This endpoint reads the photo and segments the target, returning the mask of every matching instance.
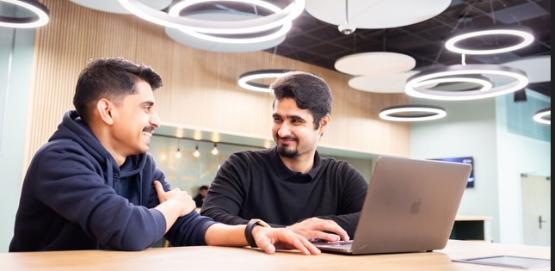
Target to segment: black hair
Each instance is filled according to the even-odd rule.
[[[90,107],[101,98],[116,98],[135,93],[135,84],[140,80],[147,82],[151,87],[154,90],[162,86],[162,82],[161,78],[154,70],[147,66],[136,64],[128,60],[121,58],[103,58],[99,59],[91,60],[81,72],[78,79],[73,100],[75,108],[85,122],[89,121],[91,112]]]
[[[199,191],[203,190],[207,190],[210,188],[206,185],[202,185],[199,187]]]
[[[284,98],[290,98],[294,99],[297,106],[302,109],[307,109],[312,113],[315,129],[318,129],[320,121],[323,117],[331,113],[332,96],[330,88],[322,78],[312,74],[304,72],[289,72],[274,81],[270,86],[274,93],[276,100],[280,100]]]

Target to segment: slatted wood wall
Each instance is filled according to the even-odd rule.
[[[406,103],[407,99],[404,95],[376,94],[361,92],[349,88],[347,84],[349,77],[337,72],[265,52],[243,53],[216,53],[193,49],[177,43],[168,38],[162,28],[129,16],[99,12],[76,5],[69,1],[55,0],[43,1],[50,8],[51,23],[37,31],[32,104],[27,132],[26,164],[40,146],[45,143],[55,129],[65,111],[73,108],[71,102],[78,74],[90,58],[120,56],[152,67],[163,77],[164,87],[154,93],[162,122],[183,126],[270,139],[272,99],[270,95],[248,92],[235,85],[238,75],[249,70],[267,68],[284,68],[302,70],[318,74],[327,80],[333,90],[334,98],[331,128],[322,141],[323,145],[383,154],[409,156],[409,125],[386,122],[379,119],[377,115],[380,109],[387,106]]]

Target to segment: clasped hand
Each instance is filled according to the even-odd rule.
[[[161,183],[158,180],[154,181],[154,186],[160,203],[163,203],[167,201],[171,201],[175,202],[175,205],[180,207],[180,211],[179,216],[183,216],[188,214],[195,210],[196,206],[194,201],[190,195],[185,191],[180,190],[179,188],[175,188],[169,191],[165,191]]]

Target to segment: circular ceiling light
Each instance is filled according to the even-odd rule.
[[[205,34],[187,29],[183,28],[179,28],[180,31],[197,39],[204,40],[212,42],[230,44],[243,44],[260,43],[275,40],[285,36],[292,26],[292,21],[286,21],[278,30],[265,35],[259,36],[242,38],[234,37],[222,37]],[[275,14],[281,11],[281,8],[273,4],[259,0],[233,0],[233,2],[246,3],[263,8]],[[172,6],[169,11],[169,15],[176,17],[179,17],[181,12],[185,9],[193,5],[190,1],[182,1]],[[204,2],[221,2],[221,0],[209,0]],[[221,21],[222,19],[214,18],[213,21]],[[260,16],[256,16],[255,18]]]
[[[388,74],[407,72],[415,67],[415,59],[410,56],[404,54],[391,52],[367,52],[363,53],[358,53],[345,56],[342,57],[337,60],[334,65],[337,70],[352,75],[365,75]]]
[[[490,78],[483,76],[466,76],[462,77],[447,77],[448,80],[441,80],[433,82],[427,82],[425,88],[430,89],[444,91],[466,91],[477,90],[486,91],[491,89],[495,84]],[[469,80],[468,78],[473,78]]]
[[[252,42],[247,44],[237,43],[223,43],[208,41],[204,39],[199,39],[193,36],[184,33],[178,29],[174,28],[166,28],[165,31],[168,36],[175,41],[185,45],[191,47],[203,50],[218,52],[248,52],[264,50],[278,45],[285,40],[286,36],[284,35],[271,40],[265,41]],[[213,11],[197,12],[188,16],[195,18],[206,20],[240,20],[253,19],[259,16],[255,14],[235,12],[231,13],[223,10],[215,10]]]
[[[70,0],[74,3],[84,7],[104,12],[120,14],[129,14],[130,12],[126,9],[116,0],[101,0],[103,1],[95,0]],[[172,0],[140,0],[154,9],[161,10],[167,7],[171,4]]]
[[[440,84],[466,83],[474,84],[480,86],[480,89],[476,90],[482,92],[492,90],[493,84],[490,79],[485,78],[463,77],[453,76],[455,77],[444,77],[431,79],[423,81],[420,83],[415,85],[415,87],[434,88]]]
[[[447,40],[445,44],[445,48],[450,51],[461,54],[474,55],[484,55],[504,53],[513,51],[527,46],[534,41],[534,36],[529,32],[523,30],[515,29],[492,29],[488,30],[483,30],[461,34]],[[483,37],[485,36],[511,36],[520,38],[521,40],[519,43],[509,46],[501,48],[491,49],[475,49],[463,48],[456,44],[470,38]]]
[[[427,20],[441,13],[449,7],[451,0],[421,0],[417,1],[411,0],[395,0],[379,1],[357,0],[349,0],[348,6],[349,10],[349,24],[357,28],[376,29],[399,27],[413,24]],[[318,19],[331,24],[338,25],[344,24],[346,20],[345,16],[345,12],[339,12],[345,10],[345,0],[307,0],[306,7],[307,12]]]
[[[201,20],[185,17],[172,16],[167,13],[156,10],[138,0],[118,0],[122,6],[123,6],[133,14],[152,23],[167,27],[175,28],[207,34],[219,34],[223,35],[232,34],[244,34],[257,33],[273,29],[284,25],[285,23],[290,22],[301,14],[304,9],[305,4],[305,0],[294,0],[286,7],[280,11],[280,12],[254,19],[241,21],[219,21]],[[179,6],[171,8],[181,9],[203,3],[212,2],[216,2],[215,0],[188,0],[186,1],[178,2]],[[218,2],[235,2],[248,3],[252,4],[255,0],[243,0],[239,1],[233,0],[219,0]]]
[[[524,72],[513,68],[498,65],[480,64],[470,64],[468,65],[453,65],[445,67],[434,67],[426,69],[408,79],[405,88],[405,93],[410,96],[418,98],[451,101],[457,101],[481,99],[503,95],[517,91],[527,86],[528,80]],[[465,80],[469,77],[480,76],[495,76],[504,78],[503,83],[496,85],[489,90],[485,84],[480,90],[458,91],[451,91],[437,90],[426,88],[435,80],[446,78],[455,78],[459,80]],[[452,82],[458,82],[454,79],[448,79]]]
[[[280,77],[284,74],[293,70],[279,69],[266,69],[264,70],[259,70],[247,72],[240,75],[238,81],[238,85],[243,88],[254,91],[268,93],[272,93],[272,90],[269,85],[254,82],[252,82],[256,80],[269,79],[276,79]]]
[[[545,108],[535,113],[533,117],[533,120],[539,123],[550,125],[551,123],[551,112],[550,108]]]
[[[431,106],[413,105],[404,105],[400,106],[395,106],[382,109],[379,114],[379,118],[390,121],[407,122],[427,121],[434,120],[444,118],[447,114],[443,108]]]
[[[9,4],[22,9],[26,11],[26,13],[30,13],[33,15],[28,17],[6,16],[0,16],[0,27],[17,28],[37,28],[46,25],[49,21],[49,13],[48,8],[44,5],[37,1],[31,0],[0,0],[0,3],[4,3]]]
[[[407,79],[416,73],[416,71],[408,71],[410,72],[379,75],[367,75],[354,77],[349,80],[348,84],[351,88],[359,90],[368,92],[381,93],[404,93],[404,90]]]

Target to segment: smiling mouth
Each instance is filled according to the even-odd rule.
[[[150,137],[152,137],[154,130],[154,128],[152,127],[145,127],[142,132],[143,135]]]

